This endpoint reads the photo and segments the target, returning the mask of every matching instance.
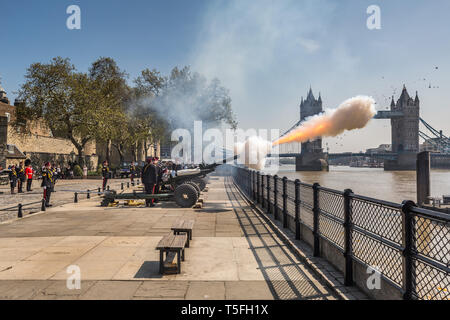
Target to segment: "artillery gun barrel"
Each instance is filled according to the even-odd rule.
[[[207,165],[200,165],[201,170],[202,169],[211,170],[213,171],[217,166],[223,165],[221,164],[226,164],[227,162],[236,160],[239,156],[240,155],[235,155],[235,156],[227,158],[221,161],[217,162]]]

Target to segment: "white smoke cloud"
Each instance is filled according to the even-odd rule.
[[[234,148],[234,153],[240,156],[238,162],[243,164],[249,168],[258,170],[262,170],[265,166],[266,156],[271,152],[272,148],[272,143],[258,136],[251,136],[244,142],[239,142],[235,143]]]

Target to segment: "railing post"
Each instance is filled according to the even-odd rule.
[[[253,192],[252,188],[253,190],[253,183],[252,179],[253,177],[253,173],[252,171],[248,169],[248,176],[249,186],[248,190],[249,195],[248,195],[251,200],[253,198],[252,194]]]
[[[75,192],[74,197],[74,203],[78,203],[78,194],[79,193]]]
[[[414,242],[414,231],[413,215],[411,212],[411,208],[417,205],[412,201],[402,201],[402,235],[403,255],[402,262],[403,270],[402,274],[403,278],[403,286],[404,292],[403,299],[408,300],[412,300],[414,294],[416,290],[415,275],[415,269],[413,261],[413,254],[415,249]]]
[[[313,233],[314,239],[313,254],[316,258],[320,256],[320,247],[319,226],[319,210],[320,212],[319,203],[319,189],[320,185],[318,183],[314,183],[313,188],[313,205],[314,203],[313,210]]]
[[[253,191],[253,198],[255,201],[256,203],[257,199],[257,172],[255,171],[253,171],[253,185],[252,183]]]
[[[287,177],[283,177],[282,182],[283,180],[283,195],[282,193],[283,201],[283,228],[287,228],[288,227],[287,218],[287,196],[288,198],[287,191]]]
[[[256,174],[256,182],[257,186],[256,191],[256,199],[257,203],[260,203],[260,184],[261,178],[259,170]]]
[[[301,202],[300,193],[300,180],[296,178],[295,183],[295,237],[296,241],[301,239],[300,228],[300,206]]]
[[[351,189],[346,189],[344,192],[344,225],[343,223],[344,229],[344,249],[345,267],[344,282],[345,286],[349,286],[353,285],[353,260],[352,253],[353,255],[352,240],[352,219],[351,196],[353,193]]]
[[[267,213],[270,214],[271,212],[270,194],[270,189],[271,191],[270,184],[270,175],[267,175],[267,181],[266,185],[267,193],[266,192],[267,200]]]
[[[261,175],[261,206],[264,210],[265,206],[265,201],[264,194],[265,186],[264,182],[265,178],[265,175]]]
[[[278,206],[277,195],[279,191],[278,188],[278,175],[275,175],[274,178],[274,189],[273,193],[274,197],[273,209],[274,219],[277,220],[278,218]]]
[[[256,180],[255,177],[256,172],[255,171],[251,171],[252,185],[251,183],[252,191],[252,199],[254,200],[256,199],[256,195],[255,180]]]
[[[87,193],[87,199],[90,199],[90,191],[88,188]]]
[[[18,205],[18,218],[22,218],[23,216],[22,204],[20,202]]]

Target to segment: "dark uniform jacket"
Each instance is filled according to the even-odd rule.
[[[156,165],[157,175],[157,182],[155,183],[160,184],[162,180],[162,176],[163,170],[161,166],[159,164],[157,167]]]
[[[16,169],[11,169],[11,171],[7,174],[9,174],[9,178],[11,183],[15,183],[16,182],[18,177],[17,178],[17,173]]]
[[[53,173],[51,169],[50,170],[44,169],[42,173],[42,182],[41,186],[44,187],[44,186],[48,188],[52,189],[54,185],[54,180]]]
[[[157,182],[158,174],[158,170],[156,166],[152,164],[147,164],[143,167],[141,176],[143,184],[156,184]]]
[[[22,181],[22,182],[25,181],[25,175],[24,168],[21,166],[19,166],[15,168],[16,174],[18,179]]]
[[[103,178],[104,178],[108,179],[109,177],[109,167],[107,166],[103,166],[102,169],[102,174]]]

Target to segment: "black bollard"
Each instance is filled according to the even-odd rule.
[[[124,183],[122,181],[121,186],[121,190],[125,189],[124,188]]]
[[[110,186],[107,186],[107,191],[111,190],[110,189]]]
[[[78,194],[79,193],[75,192],[74,197],[74,203],[78,203]]]
[[[130,186],[129,182],[127,182],[127,188],[131,187]]]
[[[101,188],[98,188],[98,193],[101,193]]]
[[[45,200],[46,199],[42,199],[41,210],[42,211],[46,211]]]
[[[87,193],[87,199],[90,199],[90,191],[88,188]]]
[[[22,218],[23,216],[22,208],[22,204],[18,204],[18,218]]]

